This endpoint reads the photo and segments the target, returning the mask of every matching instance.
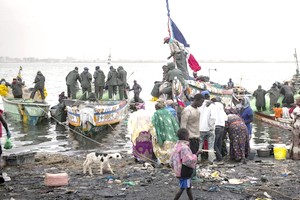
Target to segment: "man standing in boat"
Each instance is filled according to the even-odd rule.
[[[269,110],[272,111],[273,111],[273,107],[275,107],[275,105],[277,102],[280,96],[280,92],[279,88],[278,88],[276,83],[273,83],[272,87],[266,92],[269,93],[270,102],[270,106]]]
[[[23,93],[22,88],[23,84],[22,86],[22,82],[18,81],[17,78],[13,78],[13,82],[11,84],[12,91],[14,98],[22,98]]]
[[[80,75],[81,79],[82,95],[83,100],[86,100],[89,95],[91,91],[91,86],[92,76],[89,72],[87,67],[85,67],[83,72]]]
[[[139,96],[141,91],[142,91],[142,87],[138,84],[136,80],[134,80],[134,84],[131,90],[130,88],[130,92],[131,91],[133,90],[134,94],[134,102],[139,102],[139,98],[140,100]]]
[[[262,88],[260,84],[258,87],[259,88],[254,91],[253,95],[256,99],[256,105],[255,103],[258,112],[265,111],[266,111],[266,106],[265,95],[267,92],[263,89]]]
[[[188,80],[189,78],[189,76],[187,66],[187,53],[185,50],[183,45],[175,39],[170,40],[170,37],[165,37],[164,40],[164,44],[167,43],[169,44],[170,49],[171,53],[169,57],[168,58],[169,60],[172,56],[174,59],[174,63],[175,63],[177,68],[182,71],[184,79]]]
[[[68,98],[72,97],[72,99],[76,99],[76,87],[78,83],[77,81],[81,82],[81,80],[80,76],[78,72],[78,67],[75,67],[75,69],[69,72],[67,76],[66,75],[67,92],[67,96]]]
[[[41,97],[43,102],[45,98],[44,92],[45,78],[43,74],[42,75],[41,71],[38,71],[34,81],[35,85],[32,92],[30,96],[31,99],[35,99],[34,98],[36,91],[40,91]]]
[[[117,78],[118,82],[119,94],[120,100],[123,100],[123,98],[128,99],[127,93],[126,91],[127,77],[127,73],[122,66],[119,66],[118,69],[118,80]]]
[[[116,100],[117,88],[118,84],[117,83],[117,73],[116,69],[112,66],[110,66],[110,70],[107,77],[107,81],[109,97],[110,101],[113,97],[114,99],[115,100]]]
[[[95,94],[97,99],[101,100],[103,96],[103,92],[105,83],[105,79],[106,77],[104,73],[100,68],[99,66],[96,66],[95,71],[93,77],[94,75]]]

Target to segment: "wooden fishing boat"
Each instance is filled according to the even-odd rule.
[[[254,114],[255,118],[269,124],[270,125],[289,130],[293,130],[292,129],[291,125],[292,121],[290,118],[286,119],[287,118],[281,118],[275,119],[273,112],[269,110],[269,102],[270,100],[268,95],[267,94],[265,98],[266,100],[266,111],[261,112],[257,112],[256,110],[255,103],[255,98],[253,98],[251,102],[251,106],[254,111]],[[283,81],[287,82],[294,87],[295,92],[294,99],[298,96],[300,96],[298,94],[300,90],[300,78],[298,62],[297,57],[296,48],[295,50],[294,57],[295,57],[297,69],[296,67],[296,74],[295,74],[288,80]],[[282,94],[277,101],[279,104],[279,101],[282,106],[283,97],[283,95]]]
[[[233,102],[233,98],[237,98],[235,95],[234,89],[228,89],[217,83],[211,82],[204,82],[192,80],[186,80],[187,83],[189,87],[188,89],[190,94],[194,95],[204,90],[208,90],[210,93],[211,98],[216,97],[218,97],[217,96],[222,98],[222,102],[226,104],[224,105],[231,105]]]
[[[66,104],[70,104],[66,107],[67,109],[67,119],[68,123],[71,128],[78,128],[86,133],[95,133],[100,131],[108,126],[118,123],[127,117],[128,111],[128,101],[126,100],[96,101],[95,102],[76,100],[65,100]]]
[[[262,112],[258,112],[256,111],[255,110],[254,115],[256,119],[273,126],[284,129],[288,130],[292,130],[292,128],[291,124],[292,120],[291,119],[287,119],[281,118],[275,119],[275,117],[274,115],[266,114]]]
[[[119,100],[118,93],[116,96],[118,100],[109,100],[108,95],[108,91],[105,91],[103,95],[103,99],[99,101],[95,99],[91,100],[83,100],[71,99],[73,100],[68,99],[64,100],[66,106],[67,114],[67,122],[71,128],[77,130],[82,131],[85,133],[96,133],[100,131],[109,126],[119,123],[127,117],[129,110],[129,100]]]
[[[4,112],[8,117],[15,121],[20,122],[31,125],[36,125],[48,119],[49,117],[48,112],[49,114],[49,109],[50,105],[46,102],[41,100],[41,96],[39,90],[35,94],[34,99],[30,99],[31,92],[32,88],[29,88],[23,83],[22,89],[23,93],[22,98],[14,98],[12,91],[6,84],[2,84],[0,89],[0,93],[2,97]],[[22,68],[20,65],[19,70],[17,77],[22,83]],[[44,94],[46,98],[47,92],[44,88]]]
[[[3,104],[5,113],[8,117],[12,118],[14,121],[21,122],[26,123],[24,124],[36,125],[49,118],[48,114],[50,105],[45,102],[38,102],[28,99],[17,99],[6,97],[2,97]]]

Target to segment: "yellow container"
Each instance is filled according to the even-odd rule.
[[[286,145],[284,144],[277,144],[273,146],[275,147],[273,149],[274,153],[274,158],[277,160],[282,160],[286,159],[287,151]]]

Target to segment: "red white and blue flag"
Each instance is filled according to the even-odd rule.
[[[199,71],[201,68],[201,67],[193,55],[187,50],[190,46],[187,42],[185,38],[179,29],[171,18],[170,15],[169,3],[168,0],[166,0],[167,11],[168,19],[168,29],[170,40],[171,42],[174,38],[175,39],[182,44],[186,49],[188,53],[188,63],[191,69],[195,72]]]

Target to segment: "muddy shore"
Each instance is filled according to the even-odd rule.
[[[119,151],[123,156],[122,160],[112,161],[111,165],[116,174],[112,175],[106,170],[103,175],[99,175],[98,166],[94,164],[93,169],[94,176],[84,175],[83,173],[82,164],[87,153],[94,150],[78,150],[52,153],[46,152],[40,152],[36,153],[34,159],[29,163],[12,166],[7,164],[2,171],[6,173],[10,180],[0,185],[0,199],[9,200],[30,199],[120,199],[137,200],[144,199],[148,200],[157,199],[165,200],[172,199],[179,188],[178,181],[175,177],[171,169],[165,166],[158,166],[153,162],[154,168],[150,167],[146,168],[140,163],[136,163],[133,157],[130,153],[131,149],[130,142],[126,130],[126,123],[120,123],[114,130],[103,139],[96,151],[101,152],[112,152]],[[300,199],[300,161],[295,161],[290,159],[282,160],[276,160],[272,157],[265,158],[256,156],[253,160],[248,160],[247,164],[233,163],[226,160],[223,165],[210,165],[206,162],[198,163],[197,170],[198,179],[192,181],[194,199],[202,200],[229,199],[246,199],[253,200],[261,198],[268,199]],[[56,173],[66,172],[69,178],[68,185],[55,187],[51,186],[46,186],[44,183],[46,173]],[[185,192],[180,199],[188,199]],[[68,138],[74,137],[73,133],[69,133]]]
[[[116,174],[113,175],[106,171],[103,175],[99,175],[98,166],[93,166],[93,170],[94,176],[84,175],[82,171],[82,166],[85,156],[85,152],[79,152],[72,155],[40,153],[36,154],[34,163],[27,164],[19,166],[5,166],[4,171],[11,179],[0,186],[1,199],[105,199],[109,198],[114,199],[172,199],[178,189],[178,181],[169,167],[144,168],[142,164],[135,162],[131,155],[123,154],[123,160],[111,163]],[[197,172],[199,179],[192,181],[194,199],[252,199],[263,198],[278,199],[300,199],[300,162],[291,160],[278,161],[271,158],[266,158],[262,159],[257,156],[254,161],[249,161],[245,164],[225,162],[224,165],[209,165],[205,163],[199,164]],[[52,187],[44,185],[45,173],[58,173],[66,172],[70,178],[67,186]],[[184,193],[181,199],[187,199],[187,195]]]

